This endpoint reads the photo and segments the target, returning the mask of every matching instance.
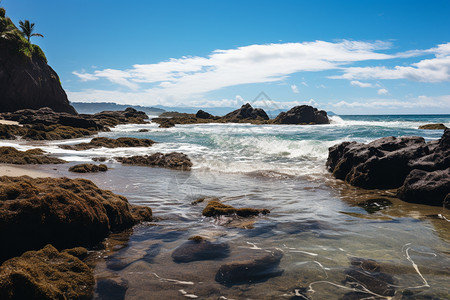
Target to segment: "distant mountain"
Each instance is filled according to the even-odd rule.
[[[131,105],[126,105],[109,102],[90,103],[84,102],[71,102],[72,106],[80,113],[85,114],[91,114],[103,111],[122,111],[129,107],[131,107],[137,110],[142,111],[146,113],[151,116],[159,115],[165,112],[166,110],[160,108]]]

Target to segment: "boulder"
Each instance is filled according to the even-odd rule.
[[[55,178],[31,178],[27,176],[13,177],[1,176],[0,181],[0,235],[8,247],[0,247],[0,261],[10,257],[16,256],[28,250],[39,249],[49,243],[60,249],[83,245],[89,245],[97,242],[106,237],[110,231],[122,230],[133,226],[144,218],[151,221],[151,211],[147,206],[134,210],[125,197],[100,189],[91,181],[83,179]]]
[[[399,188],[396,196],[405,201],[439,206],[445,203],[445,199],[450,192],[450,129],[446,128],[440,140],[426,143],[422,137],[388,137],[379,139],[367,144],[345,142],[329,148],[329,154],[327,162],[327,166],[336,178],[344,180],[353,185],[369,189]]]
[[[256,120],[254,119],[263,120],[269,120],[268,116],[264,110],[259,108],[254,108],[248,103],[244,105],[243,104],[241,108],[231,112],[224,116],[223,119],[227,120],[230,122],[243,120],[247,119]]]
[[[379,139],[367,144],[346,142],[329,148],[329,155],[326,165],[336,178],[344,180],[352,185],[368,189],[377,189],[396,188],[400,187],[411,170],[410,162],[428,153],[428,149],[424,139],[420,137],[387,137]]]
[[[419,126],[418,130],[419,129],[434,130],[445,130],[447,128],[444,124],[440,123],[436,123],[432,124],[427,124]]]
[[[4,16],[0,16],[0,49],[0,89],[1,93],[0,112],[10,112],[26,108],[37,109],[44,107],[49,107],[58,112],[65,112],[71,114],[78,114],[70,104],[56,72],[47,64],[47,60],[43,52],[39,46],[31,44],[23,37],[21,33],[9,19]]]
[[[13,258],[4,262],[0,267],[0,299],[6,300],[11,299],[38,299],[42,300],[49,299],[91,299],[93,295],[95,281],[92,270],[84,263],[76,257],[71,255],[67,252],[60,252],[51,245],[47,245],[42,249],[38,251],[30,251],[23,254],[22,256]]]
[[[246,284],[264,281],[275,276],[280,276],[284,271],[278,267],[283,254],[281,250],[277,249],[271,250],[250,250],[237,259],[233,261],[221,265],[215,276],[216,281],[226,286],[229,286],[237,284]]]
[[[198,236],[194,236],[174,250],[171,255],[175,263],[186,263],[194,261],[205,260],[215,260],[224,258],[228,256],[230,251],[228,243],[213,243],[203,238]]]
[[[10,125],[0,124],[0,140],[15,140],[16,136],[20,136],[24,135],[27,131],[27,129],[23,127],[16,125]]]
[[[124,157],[115,157],[116,160],[124,164],[136,165],[147,166],[161,167],[180,170],[190,170],[192,166],[192,163],[188,156],[182,153],[174,152],[165,154],[158,152],[151,155],[140,156]]]
[[[273,123],[276,124],[329,124],[330,122],[327,115],[326,111],[320,110],[311,106],[307,105],[303,105],[299,106],[296,106],[286,112],[282,112],[274,119]]]
[[[208,204],[203,210],[202,214],[207,217],[211,217],[223,215],[236,215],[242,217],[247,217],[256,216],[260,214],[267,214],[271,212],[267,209],[242,208],[235,208],[229,205],[226,205],[216,200],[211,200]]]
[[[98,165],[92,164],[80,164],[70,167],[69,170],[70,172],[81,173],[91,173],[104,172],[108,170],[108,168],[106,165],[102,164]]]
[[[196,114],[196,118],[205,119],[210,119],[214,118],[214,116],[202,110],[199,110]]]

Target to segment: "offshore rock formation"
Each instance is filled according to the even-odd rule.
[[[59,77],[53,69],[47,64],[47,60],[43,52],[39,46],[31,44],[24,38],[9,18],[0,15],[0,89],[2,98],[0,102],[0,112],[10,112],[26,108],[37,109],[44,107],[49,107],[58,112],[65,112],[71,114],[77,114],[76,110],[70,105],[66,94],[61,85]]]
[[[273,123],[276,124],[329,124],[330,122],[327,116],[326,111],[320,110],[311,106],[305,105],[296,106],[286,112],[282,112],[274,119]]]
[[[397,196],[404,201],[434,205],[442,205],[450,192],[450,129],[445,129],[443,136],[439,141],[426,142],[422,137],[388,137],[379,139],[367,144],[352,142],[344,142],[329,148],[329,155],[326,165],[336,178],[344,180],[352,185],[368,189],[380,189],[399,188]]]
[[[108,148],[131,147],[148,147],[152,146],[155,142],[149,139],[143,139],[124,137],[114,139],[103,137],[97,137],[99,138],[94,138],[88,143],[82,143],[74,145],[63,145],[59,147],[70,150],[86,150],[94,148],[98,148],[103,147]]]
[[[142,221],[150,221],[152,216],[151,208],[130,205],[125,197],[100,189],[91,181],[83,179],[55,178],[31,178],[27,176],[13,177],[1,176],[0,181],[0,235],[7,246],[0,248],[0,261],[18,255],[28,250],[39,249],[49,243],[60,249],[96,243],[108,235],[110,231],[124,230]]]
[[[223,117],[223,119],[228,121],[229,122],[238,122],[241,120],[269,120],[268,116],[264,110],[259,108],[254,108],[248,103],[244,105],[243,104],[241,108],[229,113]]]

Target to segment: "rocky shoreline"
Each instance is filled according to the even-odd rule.
[[[397,197],[408,202],[439,206],[450,206],[450,129],[446,128],[440,140],[427,142],[421,137],[388,137],[379,139],[367,144],[352,142],[344,142],[330,148],[326,165],[335,178],[343,180],[352,185],[367,189],[397,189]]]

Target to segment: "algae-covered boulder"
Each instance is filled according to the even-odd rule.
[[[66,163],[66,161],[52,156],[46,155],[44,151],[38,148],[31,149],[26,151],[21,151],[16,149],[12,147],[0,147],[0,163],[17,164],[23,165],[24,164],[57,164]]]
[[[232,215],[236,214],[237,216],[244,217],[256,216],[260,214],[267,214],[271,212],[267,209],[243,208],[234,208],[233,206],[227,205],[215,200],[211,200],[203,210],[202,214],[207,217],[211,217],[223,215]]]
[[[130,205],[125,197],[98,188],[93,182],[83,179],[55,178],[31,178],[27,176],[17,177],[2,176],[0,180],[0,236],[5,247],[0,247],[0,261],[20,254],[28,250],[38,249],[49,243],[60,249],[93,244],[104,238],[112,231],[122,230],[132,226],[140,221],[151,220],[151,212],[150,208],[135,209]]]
[[[95,280],[91,269],[78,258],[66,252],[60,252],[51,245],[47,245],[42,249],[38,251],[30,251],[23,254],[22,256],[13,258],[4,262],[0,267],[0,299],[4,300],[21,299],[34,299],[38,300],[55,299],[75,299],[84,300],[91,299],[93,295]]]
[[[124,157],[116,157],[115,159],[120,162],[124,164],[135,165],[148,166],[161,167],[180,170],[190,170],[192,166],[192,163],[188,157],[188,156],[182,153],[174,152],[166,154],[160,153],[159,152],[151,155],[140,156]]]
[[[102,164],[98,165],[92,164],[80,164],[70,167],[69,170],[70,172],[83,173],[91,173],[104,172],[108,170],[108,168],[106,165]]]
[[[434,123],[430,124],[420,125],[418,129],[433,130],[445,130],[447,128],[444,124],[440,123]]]

